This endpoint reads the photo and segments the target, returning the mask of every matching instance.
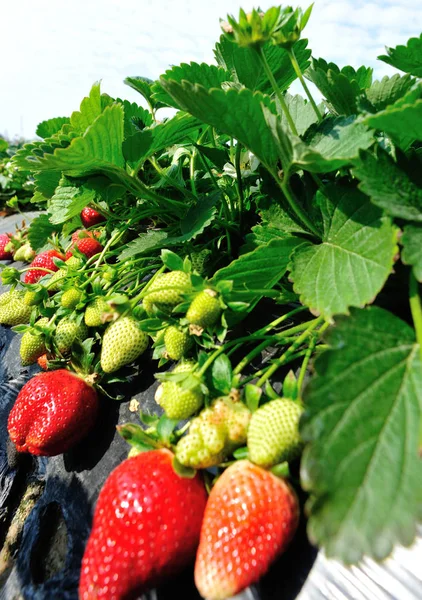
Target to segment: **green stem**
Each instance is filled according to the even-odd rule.
[[[420,355],[422,361],[422,305],[421,300],[419,294],[419,289],[418,282],[414,275],[413,270],[411,270],[409,284],[409,300],[411,312],[416,334],[416,338],[419,345]]]
[[[242,146],[238,140],[236,148],[235,164],[237,179],[236,177],[239,202],[238,210],[239,212],[239,224],[240,232],[242,231],[243,209],[243,190],[242,177],[240,165],[241,154]]]
[[[256,378],[262,376],[266,371],[265,369],[261,369],[241,380],[240,385],[243,385],[242,386]],[[289,364],[289,363],[293,362],[306,354],[307,350],[303,350],[289,356],[289,357],[284,360],[283,365]]]
[[[260,45],[256,50],[261,62],[265,72],[271,84],[274,91],[291,129],[292,133],[297,136],[299,135],[296,127],[288,108],[283,95],[280,90],[265,56],[265,53]]]
[[[292,47],[291,49],[287,49],[288,54],[292,65],[310,102],[317,117],[320,123],[323,118],[314,100],[306,83]]]
[[[195,178],[195,161],[197,152],[196,151],[195,147],[193,147],[190,162],[190,180],[192,193],[196,196],[197,194],[196,186],[194,176]]]
[[[289,205],[295,214],[318,239],[320,239],[320,234],[311,221],[305,213],[300,206],[295,200],[288,186],[288,182],[277,179],[280,187]]]
[[[317,343],[322,333],[326,330],[329,325],[329,322],[323,324],[321,328],[318,330],[318,334],[313,336],[306,351],[300,370],[297,383],[297,389],[300,397],[302,389],[307,368],[311,357]]]
[[[321,316],[307,324],[310,325],[308,329],[304,331],[282,356],[273,363],[262,376],[258,381],[256,385],[260,387],[285,363],[286,359],[290,357],[319,324],[323,322],[324,318]]]
[[[131,300],[131,307],[135,307],[138,302],[145,296],[149,288],[159,275],[165,271],[166,267],[167,266],[163,265],[146,284],[143,288],[141,292],[141,293]]]

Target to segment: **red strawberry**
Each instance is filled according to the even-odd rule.
[[[136,598],[171,574],[190,563],[195,556],[203,514],[208,496],[198,473],[193,479],[181,478],[172,468],[172,453],[166,449],[144,452],[126,460],[111,473],[100,493],[94,514],[93,527],[82,562],[79,595],[80,600],[116,600]]]
[[[82,211],[80,215],[82,222],[85,227],[91,227],[103,222],[106,220],[104,216],[94,209],[89,207],[85,207]]]
[[[101,234],[101,232],[97,230],[93,231],[88,231],[84,229],[78,229],[73,233],[71,237],[72,243],[74,243],[78,240],[84,238],[99,238]]]
[[[86,237],[75,240],[77,241],[72,244],[69,250],[67,251],[65,256],[66,260],[72,256],[75,248],[79,248],[77,249],[88,258],[90,258],[103,250],[103,246],[95,239],[91,237]]]
[[[204,515],[195,567],[195,582],[201,596],[215,600],[221,600],[237,594],[260,578],[267,570],[274,559],[284,550],[294,534],[297,526],[299,513],[298,502],[295,493],[285,481],[246,460],[242,460],[233,464],[221,475],[211,492]]]
[[[46,353],[43,353],[37,360],[37,362],[39,366],[42,370],[47,371],[48,369],[48,358]]]
[[[10,252],[5,251],[5,247],[10,241],[11,234],[5,233],[7,234],[0,234],[0,260],[11,260],[13,257],[12,253]]]
[[[38,267],[43,268],[41,269],[31,269],[27,271],[24,278],[24,282],[29,284],[35,283],[49,272],[42,269],[48,269],[54,272],[58,271],[58,267],[54,264],[53,259],[58,258],[64,261],[64,256],[56,250],[47,250],[37,255],[29,266],[32,267]]]
[[[96,420],[98,409],[98,398],[95,389],[80,377],[64,369],[49,371],[37,375],[27,382],[21,390],[9,415],[8,424],[8,432],[18,451],[39,455],[53,456],[65,452],[83,438],[89,431]]]

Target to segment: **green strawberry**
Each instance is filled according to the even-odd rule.
[[[88,337],[88,329],[84,323],[78,324],[77,322],[65,317],[58,324],[55,331],[55,342],[58,349],[61,354],[65,354],[70,351],[71,347],[75,340],[79,340],[82,341]]]
[[[191,292],[191,287],[190,276],[186,273],[182,271],[174,271],[163,274],[160,274],[151,284],[143,301],[143,305],[148,315],[153,315],[153,304],[163,312],[170,312],[176,306],[183,301],[183,294]]]
[[[32,308],[24,303],[25,292],[14,290],[5,293],[0,296],[0,324],[14,326],[20,324],[28,323],[31,315]]]
[[[22,337],[20,347],[20,354],[23,367],[24,366],[32,364],[36,362],[38,358],[46,352],[44,334],[35,334],[34,330],[27,330]],[[48,318],[41,318],[36,323],[36,325],[45,326],[49,320]]]
[[[82,296],[82,292],[76,288],[70,288],[63,293],[61,300],[61,305],[65,308],[71,309],[75,308],[80,301]]]
[[[208,288],[198,293],[187,310],[186,317],[189,323],[201,328],[206,328],[215,324],[219,318],[222,311],[221,305],[217,293],[213,290]]]
[[[213,401],[210,407],[203,410],[198,417],[192,420],[188,433],[178,443],[176,449],[176,456],[180,463],[197,469],[206,468],[220,464],[237,448],[246,443],[247,430],[251,415],[247,407],[240,401],[234,401],[228,397],[222,397]]]
[[[109,306],[106,301],[103,297],[97,297],[86,307],[84,319],[87,326],[92,327],[98,327],[104,324],[102,320],[101,316],[109,311]]]
[[[13,257],[14,261],[17,261],[30,262],[34,259],[36,255],[35,251],[33,251],[30,245],[30,243],[26,243],[16,250]]]
[[[188,418],[199,410],[203,404],[204,399],[203,394],[199,386],[189,389],[185,389],[177,382],[168,380],[163,382],[156,391],[155,398],[156,402],[162,407],[166,414],[171,419],[181,420]],[[186,361],[177,365],[173,371],[175,373],[188,372],[192,370],[194,363],[190,361]]]
[[[173,325],[166,328],[164,335],[164,341],[168,357],[174,360],[181,360],[192,346],[193,340],[189,333],[181,330]]]
[[[49,291],[56,292],[60,290],[64,282],[66,276],[69,270],[76,271],[82,264],[82,259],[75,257],[71,257],[65,261],[68,268],[62,268],[55,272],[46,284]]]
[[[211,254],[211,250],[205,248],[197,252],[193,252],[190,254],[190,258],[192,265],[192,271],[196,271],[199,275],[203,275],[206,271],[206,264]]]
[[[130,316],[120,318],[108,326],[103,337],[101,355],[101,367],[105,373],[110,373],[118,370],[123,366],[132,362],[138,358],[148,347],[148,335],[140,329],[138,321],[134,318]]]
[[[299,420],[303,410],[299,404],[285,398],[280,398],[269,402],[258,409],[252,416],[248,432],[247,442],[250,460],[256,464],[265,467],[271,467],[278,463],[293,459],[301,453],[302,445],[298,428]]]
[[[27,290],[24,296],[23,300],[26,305],[31,307],[37,305],[41,303],[44,297],[45,292],[42,289],[41,291],[37,291]]]

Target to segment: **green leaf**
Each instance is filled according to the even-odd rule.
[[[60,184],[55,191],[49,208],[51,215],[50,220],[52,224],[61,224],[80,214],[81,211],[91,202],[95,199],[95,191],[88,189],[83,186],[78,186],[65,178],[63,178]]]
[[[51,223],[47,214],[42,214],[37,217],[33,219],[29,227],[28,238],[30,243],[33,250],[37,250],[43,247],[47,243],[48,239],[53,232],[57,231],[57,226]]]
[[[5,139],[1,138],[0,139],[0,152],[3,152],[8,148],[9,144]]]
[[[145,128],[151,126],[153,122],[150,112],[142,107],[138,106],[135,102],[131,103],[126,100],[122,101],[118,100],[123,106],[124,110],[124,139],[125,139]]]
[[[100,83],[96,82],[92,87],[89,96],[83,99],[80,106],[80,111],[73,112],[70,118],[70,122],[72,129],[73,129],[80,134],[84,134],[86,130],[101,114],[103,110],[101,100]]]
[[[199,151],[202,154],[216,166],[222,171],[226,163],[230,160],[228,154],[227,149],[220,148],[216,148],[200,145],[195,144],[195,146]]]
[[[401,254],[402,261],[406,264],[413,266],[413,271],[415,276],[418,281],[422,282],[422,225],[410,224],[404,227],[401,243],[403,247]]]
[[[292,236],[287,236],[283,239],[275,239],[265,245],[259,247],[247,254],[242,255],[227,266],[217,271],[211,280],[214,285],[222,281],[233,281],[232,291],[226,295],[229,302],[238,301],[251,303],[250,310],[263,295],[262,290],[271,289],[285,274],[291,253],[298,246],[303,244],[303,240]]]
[[[171,80],[161,82],[166,90],[179,104],[183,109],[202,121],[214,127],[219,131],[237,139],[263,162],[270,170],[275,167],[277,160],[277,151],[270,132],[266,124],[261,107],[261,103],[275,112],[275,105],[269,98],[259,93],[254,93],[246,89],[240,90],[230,89],[226,91],[214,89],[210,91],[198,85],[193,85],[188,82],[179,83]]]
[[[259,246],[264,245],[276,238],[281,239],[288,237],[288,233],[277,228],[266,225],[257,225],[252,228],[252,232],[245,236],[246,243],[241,249],[241,254],[252,251]]]
[[[35,192],[41,194],[44,198],[48,199],[52,197],[56,188],[59,184],[61,177],[61,173],[56,171],[49,172],[48,170],[44,172],[38,172],[33,175],[34,179],[35,188]]]
[[[395,240],[396,234],[389,218],[383,215],[380,209],[371,204],[366,196],[356,189],[337,184],[324,187],[324,193],[317,192],[317,200],[322,212],[324,227],[323,241],[319,244],[305,243],[294,252],[290,268],[295,292],[299,294],[301,302],[310,308],[312,312],[324,315],[327,319],[338,313],[347,313],[350,306],[362,306],[373,301],[391,272],[396,248]]]
[[[119,261],[124,261],[129,258],[146,252],[153,249],[160,248],[168,236],[168,234],[161,230],[150,230],[146,233],[142,234],[136,239],[127,244],[119,256]]]
[[[320,58],[318,59],[313,59],[312,64],[312,69],[319,69],[326,73],[330,70],[338,75],[340,74],[345,76],[350,82],[355,82],[362,91],[370,87],[372,82],[373,68],[362,66],[356,70],[351,66],[345,66],[340,69],[336,64],[331,62],[327,63],[324,59]]]
[[[386,47],[387,55],[378,56],[378,59],[400,70],[418,77],[422,77],[422,33],[419,38],[410,38],[405,47],[404,45],[400,45],[395,48]]]
[[[376,111],[384,110],[388,106],[396,102],[400,98],[404,96],[412,86],[414,82],[410,75],[401,76],[396,74],[391,77],[386,76],[380,81],[375,81],[370,88],[366,90],[366,97]]]
[[[36,131],[36,135],[43,138],[48,138],[54,135],[59,132],[64,124],[70,123],[70,118],[66,117],[59,117],[46,120],[38,124]]]
[[[86,131],[82,137],[75,138],[66,148],[56,148],[53,153],[46,153],[37,158],[30,157],[34,170],[56,170],[78,174],[101,171],[111,167],[124,167],[124,162],[122,151],[124,110],[121,105],[116,104],[105,108],[103,112]]]
[[[156,103],[152,95],[152,89],[153,81],[145,77],[137,76],[132,77],[127,77],[124,79],[124,83],[142,95],[150,106],[152,108],[156,110],[164,106],[160,103]]]
[[[315,362],[316,373],[305,393],[305,413],[301,425],[302,436],[308,444],[305,449],[301,467],[302,486],[310,492],[308,533],[311,540],[323,546],[328,557],[334,557],[348,563],[356,563],[365,555],[378,560],[386,558],[397,543],[409,545],[415,536],[417,519],[422,516],[422,463],[418,456],[420,417],[422,401],[422,368],[413,329],[395,316],[376,306],[363,310],[353,310],[350,317],[340,317],[327,338],[331,349],[323,353]]]
[[[171,79],[178,82],[187,81],[193,84],[199,84],[207,89],[216,88],[220,88],[223,82],[230,80],[230,73],[224,69],[215,65],[199,64],[192,62],[189,64],[183,63],[179,66],[175,66],[165,72],[160,79],[167,80]],[[169,94],[165,91],[160,83],[156,82],[152,87],[153,97],[155,100],[176,108],[181,108]]]
[[[360,180],[359,188],[368,195],[373,203],[382,208],[392,216],[399,217],[407,220],[422,221],[422,189],[410,179],[407,173],[399,167],[385,151],[379,148],[376,156],[369,152],[361,152],[352,173]]]
[[[230,72],[232,80],[241,84],[254,91],[260,91],[265,94],[271,95],[274,93],[271,85],[263,69],[262,64],[257,54],[253,49],[241,47],[227,39],[224,35],[220,37],[220,42],[216,44],[215,54],[218,64],[225,70]],[[291,84],[297,77],[290,60],[287,51],[268,42],[263,49],[265,56],[279,88],[283,91],[287,90]],[[307,39],[302,39],[295,43],[293,48],[302,73],[308,68],[311,52],[307,47]]]
[[[315,61],[313,67],[309,69],[306,74],[308,78],[314,83],[321,92],[326,100],[326,103],[331,112],[337,115],[356,115],[358,111],[356,101],[361,94],[361,90],[359,84],[356,80],[350,80],[347,75],[341,72],[336,72],[330,69],[326,72],[316,64],[319,61]]]
[[[173,270],[183,270],[183,259],[179,256],[173,252],[167,249],[163,249],[161,252],[161,258],[163,263],[168,269]]]
[[[180,222],[180,227],[184,240],[193,239],[203,232],[206,227],[212,223],[216,215],[217,209],[217,203],[221,196],[220,192],[218,192],[205,197],[206,196],[200,197],[197,203],[191,207],[189,209],[186,215]]]
[[[298,95],[292,96],[289,94],[285,94],[285,100],[286,104],[292,117],[299,135],[303,135],[309,128],[312,124],[317,123],[318,119],[311,104],[305,100],[302,96]],[[289,126],[285,115],[280,108],[281,122],[285,129],[288,130]],[[325,112],[322,104],[318,105],[321,113]]]
[[[367,125],[375,129],[386,132],[399,146],[405,150],[416,140],[422,141],[422,98],[412,104],[408,104],[397,106],[397,103],[376,114],[367,116],[364,121]]]
[[[227,355],[223,354],[217,357],[213,363],[211,372],[213,385],[215,389],[219,392],[223,394],[227,394],[230,392],[232,385],[232,379],[233,375],[231,362]]]
[[[165,122],[136,133],[124,141],[123,146],[123,152],[126,159],[132,166],[136,167],[150,156],[175,144],[179,144],[184,141],[189,141],[189,136],[196,132],[201,126],[201,123],[195,118],[183,112],[179,112],[172,118]]]

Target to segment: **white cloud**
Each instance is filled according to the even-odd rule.
[[[237,14],[240,5],[249,10],[255,3],[265,9],[273,5],[271,1],[244,2],[237,0],[181,0],[177,2],[166,0],[75,0],[68,2],[62,0],[20,0],[16,2],[9,1],[7,10],[2,9],[2,47],[8,50],[3,52],[0,101],[0,132],[33,136],[37,122],[54,116],[70,114],[76,108],[95,80],[103,79],[103,90],[113,95],[139,101],[139,96],[121,82],[126,75],[142,75],[155,78],[171,65],[192,61],[213,61],[212,47],[220,34],[219,17],[225,18],[227,12]],[[342,66],[346,64],[375,66],[377,77],[393,72],[388,66],[376,60],[376,56],[384,51],[384,45],[395,46],[420,33],[418,28],[422,22],[422,6],[411,0],[371,0],[316,0],[312,17],[306,31],[315,56],[335,61]],[[305,7],[309,1],[300,1]]]

